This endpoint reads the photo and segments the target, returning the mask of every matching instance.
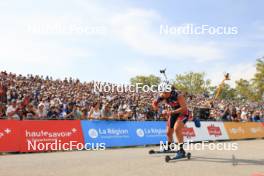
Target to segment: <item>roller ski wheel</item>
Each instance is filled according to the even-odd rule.
[[[171,160],[170,156],[167,155],[165,158],[165,162],[167,162],[167,163]]]
[[[155,152],[153,149],[151,150],[149,150],[149,154],[154,154]]]
[[[191,158],[191,153],[188,152],[186,156],[189,161]]]

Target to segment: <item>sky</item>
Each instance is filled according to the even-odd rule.
[[[82,81],[103,81],[115,83],[129,83],[130,78],[137,75],[146,75],[153,74],[161,77],[159,70],[166,68],[169,79],[174,79],[176,74],[185,73],[190,71],[199,72],[205,72],[207,78],[211,79],[213,84],[217,85],[222,79],[225,72],[230,73],[232,79],[229,83],[233,86],[236,79],[251,79],[255,72],[256,59],[264,56],[264,16],[263,12],[264,1],[258,0],[253,1],[247,0],[240,1],[228,0],[217,1],[205,0],[187,0],[183,1],[173,0],[162,1],[157,0],[55,0],[36,1],[32,0],[10,0],[0,2],[0,70],[26,75],[30,74],[47,75],[57,78],[71,77],[78,78]],[[213,27],[236,27],[237,33],[233,34],[227,34],[211,35],[207,33],[203,34],[195,34],[171,33],[167,34],[161,33],[161,26],[167,26],[173,28],[190,24],[197,26],[207,25]]]

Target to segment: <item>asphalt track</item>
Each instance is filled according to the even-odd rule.
[[[148,151],[153,148],[158,149],[158,147],[142,147],[136,148],[110,149],[103,151],[81,151],[44,153],[26,154],[16,154],[0,155],[0,176],[106,176],[157,176],[172,176],[176,175],[185,176],[251,176],[258,173],[264,173],[264,140],[249,140],[245,141],[232,141],[238,143],[239,147],[238,151],[211,151],[207,150],[201,151],[192,151],[192,156],[191,160],[185,159],[181,161],[172,161],[168,163],[164,162],[165,154],[155,155],[149,155]]]

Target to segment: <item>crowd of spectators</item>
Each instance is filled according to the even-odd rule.
[[[241,122],[252,121],[256,122],[260,121],[264,121],[264,102],[248,102],[244,100],[235,101],[227,100],[216,99],[213,104],[207,103],[213,100],[208,97],[209,96],[201,95],[200,96],[188,97],[187,100],[189,107],[192,107],[191,110],[194,107],[199,107],[206,108],[210,109],[209,114],[209,116],[207,120],[218,121],[230,121]]]
[[[102,91],[97,91],[93,88],[95,84],[111,84],[92,81],[90,82],[81,82],[77,79],[67,78],[63,80],[57,79],[55,80],[51,77],[36,76],[30,75],[24,76],[2,71],[0,74],[0,118],[5,119],[78,119],[99,119],[132,120],[162,120],[161,112],[167,105],[161,105],[160,109],[157,113],[152,109],[151,104],[152,100],[157,96],[157,93],[149,92],[126,92],[112,91],[108,92]],[[240,103],[231,101],[217,100],[211,108],[209,119],[214,120],[245,121],[259,121],[263,119],[263,103],[244,102]],[[190,96],[185,96],[191,112],[194,107],[206,107],[210,97],[203,95],[195,95]]]

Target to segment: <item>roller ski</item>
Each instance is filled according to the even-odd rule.
[[[166,149],[162,150],[156,151],[152,149],[149,151],[149,154],[165,154],[176,153],[176,151],[168,149],[167,151]]]
[[[167,155],[165,158],[165,162],[167,162],[175,160],[180,160],[185,158],[189,160],[191,157],[191,153],[187,152],[189,153],[185,153],[185,151],[178,151],[177,150],[176,155],[175,157],[171,157]]]

